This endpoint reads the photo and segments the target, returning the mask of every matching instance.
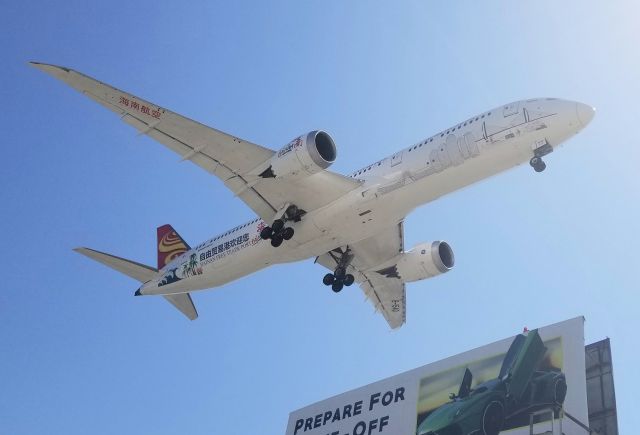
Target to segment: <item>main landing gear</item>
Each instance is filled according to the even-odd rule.
[[[272,247],[278,247],[282,244],[284,240],[290,240],[293,236],[295,232],[292,227],[285,227],[286,222],[289,221],[299,222],[301,218],[306,212],[293,205],[287,207],[285,212],[281,218],[274,221],[271,226],[265,227],[260,233],[260,237],[264,240],[270,239]]]
[[[327,286],[331,286],[332,290],[337,293],[341,291],[344,286],[350,286],[354,283],[355,279],[352,274],[347,273],[347,268],[353,258],[352,252],[348,248],[339,258],[332,253],[329,254],[337,261],[337,266],[333,273],[329,273],[324,276],[323,283]]]
[[[261,231],[260,236],[263,240],[271,239],[271,245],[274,247],[278,247],[282,244],[283,240],[289,240],[293,237],[294,233],[294,229],[290,227],[285,228],[285,224],[284,220],[280,219],[276,219],[273,223],[271,227],[267,226]]]
[[[553,148],[548,142],[544,141],[544,144],[534,150],[534,157],[530,159],[530,164],[536,172],[543,172],[546,168],[546,163],[542,159],[542,157],[552,152]]]

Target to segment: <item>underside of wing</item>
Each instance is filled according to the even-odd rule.
[[[221,179],[226,186],[262,218],[268,221],[287,204],[294,204],[307,211],[319,208],[339,198],[359,185],[357,181],[325,170],[294,182],[284,179],[260,179],[251,173],[274,156],[274,151],[207,126],[92,78],[69,68],[34,62],[30,62],[33,66],[61,80],[96,102],[119,115],[123,121],[137,129],[139,133],[147,135],[178,154],[182,160],[188,160]]]
[[[405,283],[399,279],[376,276],[375,272],[371,272],[363,274],[364,278],[359,284],[367,297],[374,305],[377,311],[380,311],[392,329],[396,329],[402,326],[406,321],[406,294]]]
[[[198,316],[197,311],[191,297],[189,293],[184,293],[182,294],[178,294],[164,295],[163,297],[188,318],[191,320],[195,320]]]
[[[84,247],[80,247],[73,250],[96,261],[101,263],[110,268],[118,271],[142,283],[150,280],[158,273],[157,269],[129,260],[114,255]]]
[[[362,289],[377,311],[381,312],[392,329],[398,328],[406,322],[406,300],[405,283],[396,275],[382,271],[376,270],[376,266],[383,264],[403,251],[403,225],[400,223],[370,238],[349,246],[348,249],[353,257],[346,271],[353,274],[356,282]],[[318,257],[316,262],[331,270],[334,270],[347,249],[338,249]]]

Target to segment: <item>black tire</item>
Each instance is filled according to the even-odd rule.
[[[537,172],[541,172],[545,170],[546,168],[546,164],[544,161],[540,160],[540,161],[535,167],[534,165],[534,170]]]
[[[280,219],[278,219],[274,221],[271,227],[272,227],[274,233],[278,233],[279,232],[283,229],[284,225],[284,221]]]
[[[502,403],[498,401],[492,401],[487,405],[483,411],[481,433],[484,435],[498,435],[503,426],[504,418],[504,407]]]
[[[328,273],[324,276],[323,280],[323,284],[327,286],[331,285],[334,283],[335,279],[334,275],[332,273]]]
[[[290,227],[288,227],[283,230],[281,235],[284,240],[289,240],[293,237],[294,233],[294,229]]]
[[[355,279],[353,275],[351,274],[347,274],[344,279],[344,285],[348,287],[352,285],[354,283]]]
[[[336,293],[340,292],[343,288],[343,284],[341,281],[337,280],[335,280],[332,285],[332,290]]]
[[[530,165],[535,168],[541,162],[541,158],[536,156],[530,159]]]
[[[283,240],[282,236],[276,235],[271,238],[271,245],[274,247],[278,247],[282,244]]]
[[[266,240],[271,238],[273,234],[273,232],[272,228],[267,226],[260,232],[260,235],[261,239]]]

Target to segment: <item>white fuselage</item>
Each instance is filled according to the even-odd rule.
[[[246,223],[202,243],[174,260],[160,272],[158,278],[143,284],[139,293],[146,295],[180,293],[220,286],[273,264],[297,261],[318,256],[338,247],[344,247],[375,235],[381,230],[397,224],[414,209],[439,197],[528,161],[534,156],[534,149],[547,145],[555,148],[580,130],[592,119],[594,109],[583,104],[559,99],[533,99],[509,104],[470,118],[452,127],[348,175],[363,182],[361,186],[328,205],[305,215],[300,222],[290,224],[295,230],[295,236],[282,248],[273,248],[268,240],[260,239],[260,231],[267,223],[259,219]]]

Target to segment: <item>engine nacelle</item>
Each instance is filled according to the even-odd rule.
[[[267,169],[260,173],[260,177],[267,178],[277,177],[286,178],[297,178],[309,176],[328,168],[336,160],[336,147],[332,139],[328,133],[317,130],[298,137],[282,148],[273,156]]]
[[[439,241],[429,243],[422,243],[417,245],[409,251],[402,253],[397,257],[396,268],[397,274],[402,281],[407,282],[411,282],[433,277],[447,272],[453,268],[454,264],[454,253],[448,243]]]

